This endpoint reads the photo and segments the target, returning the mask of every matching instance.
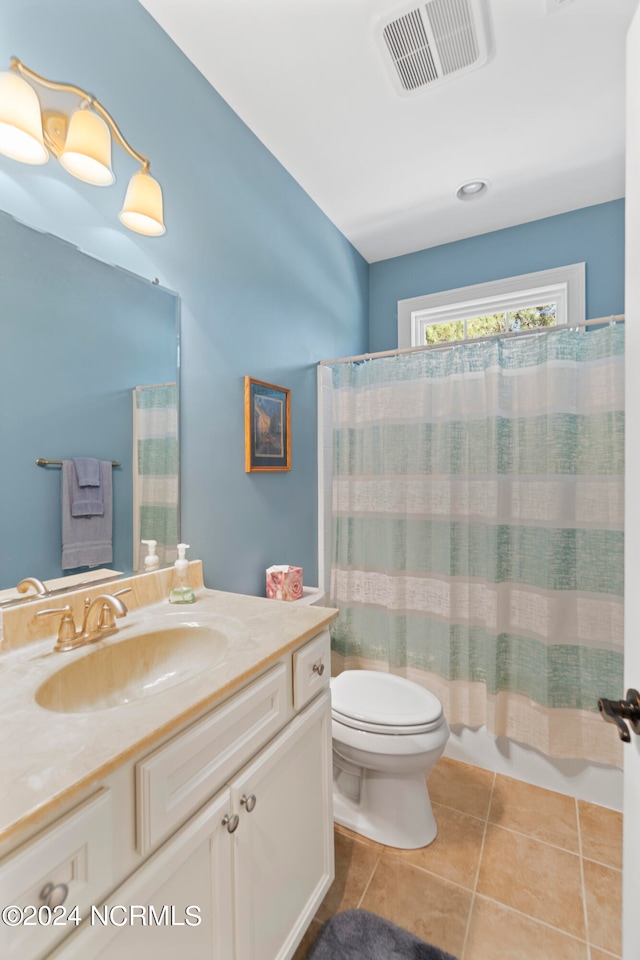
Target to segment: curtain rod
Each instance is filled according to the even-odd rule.
[[[323,360],[318,362],[319,366],[330,365],[388,357],[424,351],[434,349],[449,349],[461,343],[467,344],[500,339],[508,339],[523,336],[532,336],[565,328],[570,329],[578,329],[588,327],[592,325],[610,323],[625,323],[625,315],[613,315],[611,316],[594,319],[577,324],[567,324],[551,327],[545,327],[484,336],[456,341],[450,341],[408,348],[370,353],[330,360]]]

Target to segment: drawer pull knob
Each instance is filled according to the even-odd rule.
[[[226,814],[222,821],[222,825],[227,827],[227,831],[231,833],[235,832],[239,824],[239,817],[235,814],[231,816],[228,814]]]
[[[256,795],[252,794],[248,796],[244,795],[242,796],[240,801],[241,805],[245,806],[247,812],[250,813],[254,808],[256,804]]]
[[[54,884],[49,882],[40,890],[39,898],[42,904],[47,906],[52,909],[63,904],[67,898],[68,892],[68,887],[65,883]]]
[[[320,660],[313,664],[312,668],[313,672],[318,674],[318,676],[324,675],[325,667],[324,663]]]

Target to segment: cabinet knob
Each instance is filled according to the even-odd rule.
[[[222,825],[226,826],[229,833],[233,833],[237,828],[239,824],[239,817],[235,814],[231,816],[227,813],[222,820]]]
[[[242,796],[240,802],[241,805],[245,806],[247,812],[250,813],[254,808],[256,804],[256,797],[254,794],[250,794],[247,798],[246,794]]]
[[[313,664],[312,670],[320,676],[324,675],[325,669],[325,664],[320,660]]]
[[[63,904],[67,898],[68,892],[68,886],[63,883],[55,884],[49,882],[40,890],[39,898],[42,904],[47,906],[52,909]]]

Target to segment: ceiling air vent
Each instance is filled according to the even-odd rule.
[[[432,86],[449,78],[482,66],[489,58],[489,35],[484,0],[427,0],[419,5],[413,5],[391,20],[380,24],[379,39],[396,85],[401,92],[410,93]]]

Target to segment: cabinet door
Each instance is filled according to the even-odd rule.
[[[233,960],[231,836],[222,820],[230,811],[229,791],[225,789],[173,837],[101,905],[85,918],[82,927],[51,956],[51,960],[178,960]]]
[[[101,788],[96,794],[43,831],[18,850],[7,857],[0,865],[0,907],[14,905],[29,911],[49,905],[63,904],[55,909],[52,922],[29,915],[25,924],[13,928],[0,920],[0,957],[4,960],[41,960],[48,957],[55,946],[75,927],[63,911],[71,911],[75,905],[81,915],[108,893],[113,886],[112,851],[113,810],[111,791]]]
[[[231,784],[232,807],[241,820],[233,837],[234,853],[236,960],[289,960],[333,879],[334,863],[332,804],[330,696],[325,692],[299,715]]]

